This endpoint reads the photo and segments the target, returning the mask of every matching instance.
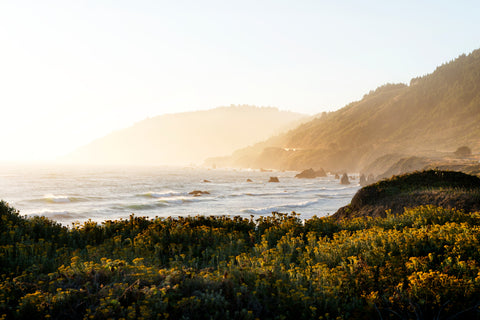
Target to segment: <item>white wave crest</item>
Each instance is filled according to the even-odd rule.
[[[286,212],[293,211],[313,205],[318,203],[322,201],[322,199],[315,199],[317,200],[313,200],[296,203],[284,204],[271,206],[260,208],[252,208],[244,209],[241,211],[245,213],[256,214],[260,214],[258,215],[267,214],[273,212]]]
[[[77,202],[82,200],[81,198],[68,196],[62,195],[58,195],[48,194],[43,197],[45,198],[41,199],[45,202],[52,203],[62,203]]]
[[[168,197],[160,198],[156,199],[160,202],[166,203],[169,204],[181,204],[185,203],[198,202],[206,199],[205,196],[202,200],[200,197],[186,196],[174,196],[172,197]]]
[[[158,198],[173,197],[185,195],[186,194],[182,192],[178,192],[170,190],[166,190],[164,191],[156,192],[150,191],[143,194],[140,194],[139,196],[151,198]]]

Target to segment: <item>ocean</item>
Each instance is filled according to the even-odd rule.
[[[341,185],[333,175],[324,178],[306,179],[298,179],[294,177],[297,172],[263,172],[256,170],[212,169],[188,167],[88,167],[43,165],[31,166],[0,166],[0,198],[19,210],[21,215],[33,216],[38,215],[47,217],[64,225],[90,220],[98,222],[129,217],[132,213],[138,216],[155,217],[208,215],[251,216],[270,215],[273,211],[287,213],[294,211],[303,219],[309,218],[315,215],[319,217],[335,213],[338,208],[349,203],[355,192],[359,189],[358,180],[352,180],[350,185]],[[272,175],[278,177],[279,183],[267,182]],[[190,194],[196,190],[203,193]]]

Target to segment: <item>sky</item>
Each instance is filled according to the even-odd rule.
[[[477,1],[351,1],[261,0],[223,1],[74,0],[45,1],[0,0],[0,142],[2,146],[0,162],[50,160],[67,153],[95,139],[149,117],[163,114],[207,109],[234,104],[269,106],[309,114],[337,110],[383,84],[402,82],[408,84],[411,78],[431,73],[439,65],[480,47],[480,6]]]

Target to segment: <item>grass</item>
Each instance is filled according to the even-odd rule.
[[[410,193],[425,190],[476,190],[477,194],[480,189],[480,178],[459,172],[451,171],[429,170],[428,171],[416,172],[393,177],[365,187],[358,191],[352,200],[352,206],[359,207],[368,204],[373,204],[383,198],[397,196],[404,193]]]

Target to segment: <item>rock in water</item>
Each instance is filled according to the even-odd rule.
[[[297,178],[303,178],[310,179],[318,177],[326,177],[327,175],[323,168],[320,168],[320,170],[316,171],[311,168],[310,169],[304,170],[300,173],[294,176]]]
[[[344,185],[346,185],[350,184],[349,178],[347,174],[345,173],[344,173],[341,178],[340,183]]]
[[[195,190],[191,192],[189,192],[189,194],[194,196],[195,197],[207,194],[211,194],[207,191]]]
[[[327,174],[323,168],[321,168],[315,172],[317,178],[318,177],[327,177]]]
[[[246,182],[253,182],[251,179],[247,179]]]
[[[295,174],[295,178],[304,178],[309,179],[316,178],[316,174],[314,170],[311,167],[310,169],[304,170],[300,173],[296,175]]]
[[[269,181],[267,182],[279,182],[279,181],[278,177],[270,177]]]
[[[367,185],[367,180],[365,176],[365,174],[361,174],[359,181],[359,183],[362,187],[363,186]]]

